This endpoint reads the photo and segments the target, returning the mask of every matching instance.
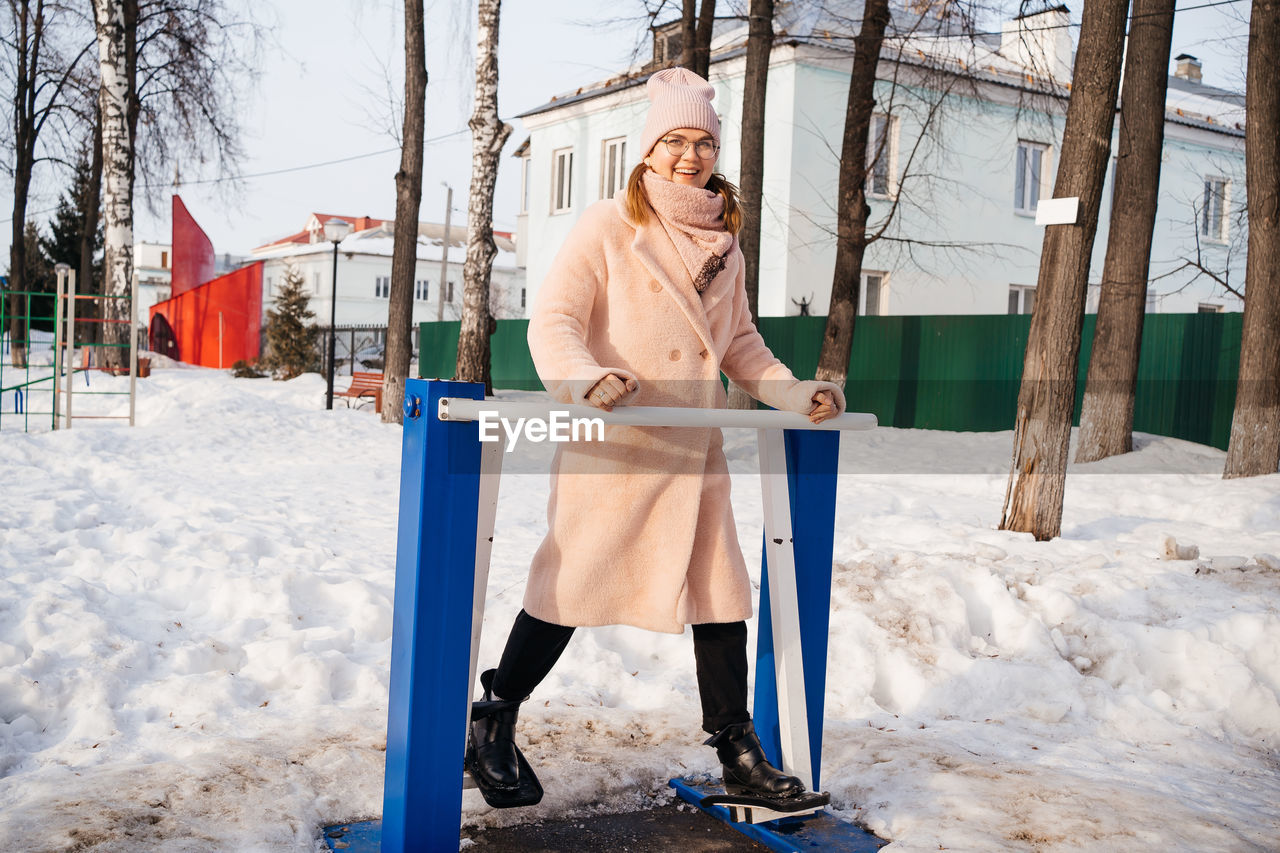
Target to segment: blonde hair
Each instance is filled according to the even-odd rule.
[[[719,173],[713,173],[705,188],[709,191],[720,195],[724,202],[723,220],[727,231],[735,236],[740,230],[743,223],[743,215],[738,198],[738,188]],[[652,208],[643,186],[642,176],[649,167],[641,161],[630,173],[625,190],[625,204],[628,215],[637,224],[645,224]]]

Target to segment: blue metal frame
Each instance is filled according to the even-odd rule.
[[[483,399],[484,385],[449,381],[409,379],[406,387],[392,644],[385,781],[381,849],[385,853],[458,851],[461,809],[464,738],[471,689],[468,681],[481,447],[476,423],[443,422],[436,417],[437,401],[446,396]]]
[[[819,790],[830,606],[835,509],[840,433],[785,429],[784,434],[795,563],[809,737],[814,790]],[[753,719],[767,756],[775,766],[782,766],[777,689],[775,673],[767,559],[762,552],[762,564]]]
[[[468,684],[481,458],[476,422],[443,422],[436,417],[438,399],[448,396],[483,400],[483,385],[448,381],[411,379],[406,383],[383,820],[327,827],[324,838],[334,850],[339,842],[348,853],[454,853],[459,847],[465,730],[472,686]],[[785,439],[814,788],[819,789],[839,432],[786,431]],[[730,823],[735,829],[777,851],[800,851],[819,847],[857,853],[876,850],[885,843],[856,826],[821,812],[810,817],[757,825]],[[756,671],[755,724],[771,761],[780,764],[780,742],[766,564],[763,569]],[[680,797],[695,804],[718,788],[690,780],[671,780]],[[704,811],[727,822],[728,810],[714,805]]]

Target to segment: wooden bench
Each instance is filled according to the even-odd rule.
[[[371,400],[374,402],[376,412],[380,413],[382,406],[383,382],[384,377],[383,373],[366,372],[354,372],[350,386],[344,390],[334,392],[334,396],[347,398],[347,404],[349,408],[353,397],[356,401],[356,407],[359,408]]]

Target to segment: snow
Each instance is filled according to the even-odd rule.
[[[0,432],[0,836],[12,850],[318,851],[320,826],[380,815],[401,431],[365,410],[323,411],[324,380],[312,374],[287,383],[232,378],[219,371],[158,365],[138,386],[137,427],[107,421],[58,432]],[[861,820],[894,843],[885,850],[1280,850],[1280,571],[1280,475],[1223,481],[1221,451],[1149,435],[1127,456],[1071,468],[1061,537],[1046,543],[997,529],[1012,436],[884,429],[843,438],[822,782],[840,815]],[[718,770],[701,734],[690,638],[619,627],[578,631],[565,657],[523,710],[520,735],[548,793],[535,809],[491,812],[474,791],[464,794],[463,829],[645,807],[670,800],[669,776]],[[523,444],[506,459],[481,661],[492,667],[520,603],[527,562],[544,532],[550,446]],[[751,433],[726,432],[741,541],[761,542],[760,500]]]

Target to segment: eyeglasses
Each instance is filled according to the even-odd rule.
[[[713,159],[717,156],[719,147],[713,140],[707,139],[700,140],[696,143],[691,143],[682,137],[672,136],[661,140],[671,156],[681,157],[688,148],[692,144],[697,155],[701,160]]]

